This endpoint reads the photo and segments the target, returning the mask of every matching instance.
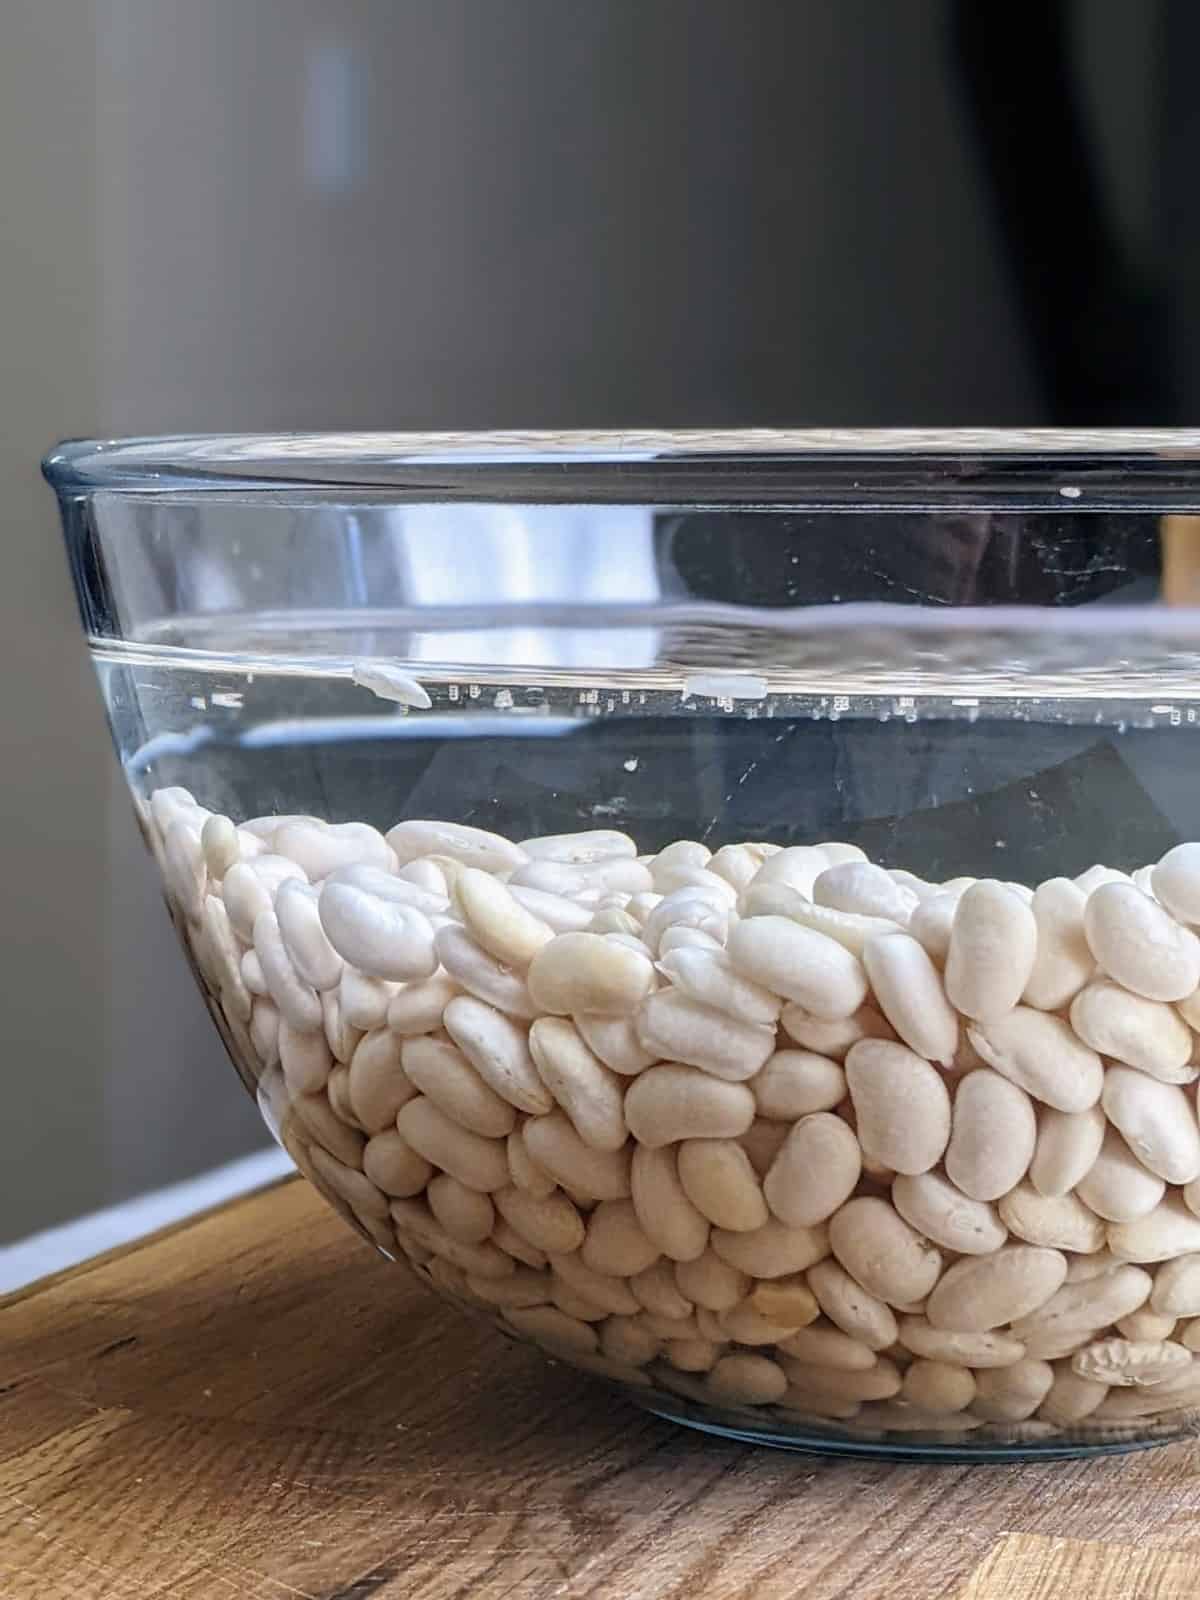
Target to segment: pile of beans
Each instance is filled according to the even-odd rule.
[[[448,821],[403,821],[388,831],[291,815],[236,822],[201,808],[185,789],[160,789],[144,809],[146,830],[222,1031],[288,1151],[327,1198],[385,1251],[403,1254],[436,1290],[565,1361],[759,1429],[905,1442],[1111,1441],[1185,1430],[1200,1413],[1200,1141],[1193,1085],[1200,1071],[1200,844],[1183,844],[1133,875],[1103,867],[1036,887],[968,877],[936,884],[870,863],[856,846],[674,843],[652,857],[608,829],[519,842]]]

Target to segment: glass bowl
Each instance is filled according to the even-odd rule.
[[[466,1312],[618,1386],[648,1410],[703,1429],[808,1451],[977,1458],[1125,1449],[1193,1432],[1200,1408],[1200,1139],[1195,1102],[1200,1001],[1200,734],[1200,435],[856,433],[209,437],[66,445],[49,457],[82,615],[118,752],[181,939],[234,1065],[297,1166],[356,1230]]]

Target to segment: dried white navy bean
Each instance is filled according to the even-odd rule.
[[[518,847],[528,857],[534,859],[547,859],[571,864],[591,862],[614,856],[637,857],[636,842],[626,834],[615,830],[596,829],[579,832],[554,835],[542,835],[520,841]]]
[[[762,1192],[771,1211],[780,1221],[791,1227],[812,1227],[829,1219],[853,1193],[863,1169],[859,1142],[845,1120],[829,1112],[819,1112],[800,1118],[790,1129],[764,1179]]]
[[[876,1352],[891,1348],[898,1340],[898,1326],[894,1313],[887,1304],[864,1288],[835,1260],[823,1259],[808,1271],[807,1280],[825,1316],[848,1336],[861,1342]]]
[[[1154,896],[1165,909],[1180,922],[1194,926],[1200,923],[1200,843],[1183,843],[1168,851],[1152,869],[1151,880]]]
[[[922,946],[938,968],[944,966],[948,955],[951,933],[961,893],[941,891],[920,902],[910,917],[907,930]]]
[[[419,1096],[403,1105],[396,1118],[397,1128],[408,1144],[433,1165],[457,1178],[468,1187],[488,1192],[508,1186],[509,1175],[505,1146],[501,1140],[481,1136],[453,1120],[427,1097]]]
[[[322,1026],[323,1015],[320,997],[316,990],[302,979],[296,971],[286,950],[274,912],[267,909],[256,918],[253,932],[255,948],[269,992],[283,1017],[298,1031],[316,1031]]]
[[[556,1111],[545,1116],[533,1118],[524,1124],[523,1135],[528,1152],[535,1163],[569,1191],[596,1200],[623,1198],[631,1193],[630,1168],[632,1152],[628,1146],[616,1152],[596,1150],[582,1139],[564,1113]]]
[[[1150,1213],[1133,1221],[1112,1224],[1108,1230],[1108,1248],[1121,1260],[1137,1263],[1153,1263],[1200,1251],[1200,1220],[1177,1195],[1170,1194]]]
[[[333,989],[341,977],[344,965],[342,958],[333,948],[323,930],[318,911],[319,892],[304,880],[292,879],[281,884],[275,896],[275,911],[283,941],[293,965],[304,981],[319,990]]]
[[[1099,1099],[1104,1079],[1103,1063],[1097,1053],[1079,1040],[1061,1017],[1019,1005],[1002,1017],[967,1029],[969,1041],[985,1062],[1038,1100],[1063,1112],[1085,1111]]]
[[[418,1154],[394,1127],[377,1133],[369,1139],[362,1153],[363,1173],[386,1195],[397,1198],[407,1198],[420,1194],[433,1179],[435,1170],[425,1158]],[[490,1227],[479,1238],[486,1238]]]
[[[619,1151],[627,1141],[622,1081],[593,1054],[569,1019],[560,1017],[541,1017],[533,1024],[528,1037],[528,1047],[543,1086],[565,1112],[582,1139],[595,1150]]]
[[[1127,1145],[1143,1166],[1170,1184],[1183,1185],[1200,1176],[1200,1134],[1191,1103],[1181,1087],[1163,1083],[1129,1067],[1113,1064],[1105,1075],[1102,1106],[1110,1122],[1119,1130]]]
[[[1102,1147],[1106,1126],[1106,1120],[1101,1106],[1094,1106],[1085,1111],[1071,1114],[1045,1107],[1039,1116],[1036,1148],[1029,1170],[1029,1179],[1036,1191],[1043,1196],[1062,1196],[1074,1189],[1093,1167]]]
[[[252,947],[241,953],[240,972],[245,987],[252,996],[267,996],[268,990],[257,954]]]
[[[1067,1265],[1065,1257],[1060,1251],[1022,1244],[1008,1244],[988,1256],[964,1257],[948,1268],[930,1295],[925,1313],[931,1325],[953,1331],[972,1333],[987,1332],[1015,1322],[1044,1305],[1064,1283]]]
[[[954,1253],[966,1255],[987,1255],[1005,1243],[1007,1232],[993,1205],[968,1197],[941,1173],[930,1171],[915,1175],[898,1175],[891,1186],[892,1203],[903,1218],[921,1234]]]
[[[688,1138],[738,1137],[750,1127],[755,1115],[754,1095],[745,1084],[725,1081],[695,1067],[673,1063],[661,1063],[640,1074],[626,1091],[624,1113],[630,1131],[639,1143],[654,1148]]]
[[[903,931],[901,924],[893,920],[837,910],[831,907],[815,904],[803,894],[783,883],[760,883],[755,882],[740,896],[739,907],[742,917],[782,916],[834,940],[854,955],[860,956],[868,938],[885,933]]]
[[[543,1114],[553,1109],[554,1097],[540,1077],[531,1052],[531,1039],[524,1029],[503,1013],[472,995],[458,995],[446,1004],[442,1018],[445,1029],[485,1082],[502,1098],[518,1110],[533,1114]]]
[[[1173,1006],[1129,992],[1110,980],[1102,979],[1086,985],[1070,1006],[1070,1023],[1076,1034],[1095,1051],[1167,1083],[1187,1083],[1195,1080],[1199,1069],[1191,1063],[1194,1043],[1190,1028]]]
[[[1008,1366],[1022,1359],[1025,1352],[1023,1344],[1006,1334],[987,1331],[957,1331],[934,1326],[923,1317],[905,1316],[900,1322],[898,1336],[900,1344],[919,1358],[945,1362],[977,1369]]]
[[[459,823],[422,820],[402,822],[390,829],[385,838],[401,864],[423,856],[438,855],[447,856],[463,865],[477,867],[485,871],[498,872],[520,867],[529,858],[521,847],[496,834]]]
[[[432,976],[439,962],[434,950],[434,929],[428,917],[413,905],[387,900],[345,881],[333,879],[324,883],[318,903],[321,925],[333,948],[347,961],[373,977],[398,981],[420,980]]]
[[[737,973],[724,952],[686,947],[660,954],[659,969],[679,989],[710,1007],[748,1024],[769,1026],[773,1029],[782,1008],[782,1001],[770,992]]]
[[[1005,1367],[980,1370],[976,1380],[976,1394],[971,1406],[974,1415],[992,1421],[1021,1421],[1032,1416],[1048,1395],[1054,1381],[1054,1370],[1047,1361],[1024,1359]]]
[[[278,1033],[281,1021],[278,1009],[269,997],[256,997],[253,1002],[249,1024],[249,1034],[254,1051],[263,1066],[269,1066],[278,1060]]]
[[[941,1159],[951,1135],[951,1101],[945,1082],[932,1065],[903,1044],[882,1040],[863,1040],[853,1046],[846,1057],[845,1073],[863,1153],[879,1164],[897,1172],[915,1174],[929,1170]]]
[[[1130,883],[1107,883],[1090,893],[1085,911],[1085,931],[1090,949],[1100,969],[1124,988],[1153,1000],[1178,1001],[1193,993],[1200,984],[1200,938],[1176,922],[1167,911]]]
[[[634,1148],[631,1171],[632,1201],[641,1226],[663,1255],[677,1262],[693,1261],[705,1252],[709,1236],[709,1218],[689,1198],[678,1169],[676,1149],[672,1147],[652,1148],[640,1143]]]
[[[1030,1183],[1022,1182],[998,1200],[999,1216],[1013,1235],[1029,1243],[1079,1253],[1091,1253],[1103,1247],[1106,1234],[1105,1223],[1074,1195],[1043,1196]]]
[[[783,1049],[775,1051],[749,1083],[755,1098],[758,1117],[790,1122],[808,1114],[834,1109],[847,1095],[844,1070],[832,1059],[808,1051]]]
[[[762,864],[753,885],[784,884],[798,891],[811,900],[813,886],[818,876],[832,865],[831,861],[817,846],[790,846],[775,852]]]
[[[248,943],[253,940],[254,923],[262,912],[272,910],[274,896],[282,882],[289,878],[306,881],[302,870],[295,862],[268,853],[247,861],[240,861],[228,869],[221,885],[222,897],[231,922],[239,937]]]
[[[1166,1183],[1141,1164],[1115,1128],[1107,1127],[1099,1153],[1089,1170],[1075,1185],[1076,1193],[1091,1210],[1110,1223],[1131,1222],[1152,1212],[1163,1196]]]
[[[699,1067],[716,1077],[739,1083],[753,1076],[775,1050],[775,1028],[740,1020],[722,1011],[715,1010],[679,990],[668,987],[646,998],[636,1014],[635,1023],[642,1047],[659,1058]]]
[[[1114,1338],[1094,1342],[1076,1353],[1072,1359],[1072,1369],[1078,1376],[1120,1387],[1155,1386],[1193,1368],[1193,1354],[1180,1344],[1164,1341],[1135,1341]]]
[[[945,1155],[946,1172],[955,1186],[975,1201],[994,1201],[1018,1183],[1028,1170],[1036,1146],[1037,1122],[1032,1103],[1021,1088],[987,1067],[967,1073],[957,1084],[954,1099],[951,1134]]]
[[[509,891],[515,901],[554,933],[585,930],[594,915],[590,909],[561,894],[509,884]]]
[[[368,1031],[386,1024],[388,1007],[392,999],[399,991],[399,985],[388,981],[372,978],[343,963],[338,986],[338,996],[343,1018],[347,1024],[361,1031]]]
[[[520,1019],[533,1019],[538,1013],[524,978],[502,965],[480,947],[462,927],[451,924],[438,929],[434,941],[435,951],[450,978],[459,986],[507,1014]]]
[[[524,969],[538,952],[555,934],[550,926],[525,908],[501,882],[489,874],[474,868],[465,868],[458,876],[455,887],[455,900],[470,933],[481,946],[504,965]]]
[[[334,1065],[333,1057],[323,1033],[319,1031],[296,1031],[285,1018],[281,1018],[277,1042],[282,1072],[291,1092],[308,1094],[320,1091],[326,1084]]]
[[[746,1232],[761,1226],[767,1221],[768,1212],[759,1180],[745,1152],[735,1139],[695,1139],[681,1142],[677,1156],[678,1176],[685,1194],[693,1207],[715,1226],[729,1230]]]
[[[389,1027],[399,1035],[408,1036],[428,1032],[439,1026],[445,1007],[461,992],[458,985],[445,970],[439,970],[429,979],[403,985],[396,989],[388,1003],[386,1020]]]
[[[1087,895],[1076,883],[1061,877],[1047,880],[1034,891],[1032,908],[1037,927],[1037,949],[1033,967],[1022,997],[1024,1004],[1046,1011],[1059,1011],[1066,1007],[1094,973],[1095,963],[1085,937],[1084,917]]]
[[[492,1139],[503,1139],[515,1128],[516,1116],[513,1106],[488,1085],[463,1053],[454,1044],[432,1037],[404,1039],[401,1050],[401,1065],[410,1082],[446,1115],[471,1132]]]
[[[865,943],[862,958],[877,1004],[898,1035],[917,1055],[946,1066],[953,1060],[959,1044],[959,1019],[946,998],[940,974],[921,944],[907,933],[874,936]]]
[[[936,1284],[944,1262],[940,1250],[907,1224],[886,1200],[870,1196],[860,1196],[846,1202],[829,1222],[829,1241],[832,1252],[844,1269],[869,1292],[885,1302],[901,1305],[925,1299]]]
[[[1129,874],[1097,863],[1077,876],[1074,881],[1088,896],[1095,889],[1105,884],[1116,882],[1127,883],[1131,881]]]
[[[812,899],[815,904],[854,914],[879,917],[906,925],[919,899],[911,890],[896,882],[885,869],[866,861],[853,861],[834,865],[818,875],[813,884]]]
[[[854,1015],[867,996],[867,978],[860,961],[837,942],[779,915],[743,919],[730,933],[728,951],[735,968],[756,983],[802,1005],[810,1014],[830,1021]]]
[[[1175,1317],[1187,1317],[1200,1316],[1200,1253],[1190,1253],[1178,1256],[1158,1267],[1150,1300],[1151,1308],[1158,1313]]]
[[[596,1056],[607,1066],[624,1076],[635,1076],[656,1062],[659,1058],[644,1048],[638,1038],[634,1019],[630,1017],[604,1017],[579,1012],[574,1018],[575,1024],[584,1040]]]
[[[850,1048],[862,1038],[895,1038],[894,1031],[881,1013],[866,1005],[847,1018],[830,1020],[817,1018],[798,1005],[785,1005],[780,1020],[786,1034],[799,1045],[808,1050],[840,1062],[844,1060]]]
[[[994,880],[981,880],[966,890],[958,902],[951,931],[945,966],[945,991],[950,1004],[965,1015],[983,1023],[999,1020],[1018,1003],[1033,969],[1037,944],[1037,925],[1032,909],[1006,886]]]
[[[272,852],[297,862],[311,882],[319,882],[337,869],[359,863],[390,871],[396,864],[394,856],[380,832],[367,824],[356,822],[332,825],[305,820],[284,822],[272,835]]]
[[[589,1012],[607,1015],[628,1015],[652,989],[656,978],[651,961],[607,937],[587,932],[556,935],[537,952],[526,977],[530,995],[540,1010],[561,1015],[576,1012]]]

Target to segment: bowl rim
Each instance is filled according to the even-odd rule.
[[[42,465],[50,481],[105,482],[117,476],[150,479],[177,472],[245,478],[267,470],[271,476],[311,482],[326,469],[359,465],[402,468],[418,465],[516,463],[553,470],[564,462],[611,463],[707,458],[906,456],[945,457],[1098,455],[1105,457],[1200,459],[1200,430],[1160,428],[1081,429],[1039,428],[953,428],[527,429],[468,431],[374,431],[207,433],[64,440],[48,453]]]

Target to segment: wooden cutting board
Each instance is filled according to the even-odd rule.
[[[549,1600],[556,1598],[752,1600],[1194,1600],[1200,1593],[1200,1445],[1174,1446],[1124,1457],[1016,1466],[921,1466],[821,1459],[751,1448],[700,1436],[649,1417],[600,1386],[466,1321],[358,1243],[306,1187],[292,1181],[0,1304],[0,1598],[7,1600]]]

